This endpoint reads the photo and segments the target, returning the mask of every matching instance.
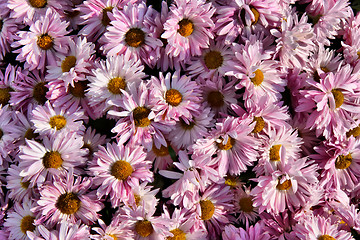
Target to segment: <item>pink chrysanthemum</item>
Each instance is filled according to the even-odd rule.
[[[169,150],[170,148],[177,152],[177,149],[167,141],[167,146],[163,145],[162,144],[160,148],[157,148],[154,143],[153,146],[151,150],[147,152],[147,159],[149,159],[152,163],[153,161],[154,172],[156,172],[159,170],[163,170],[167,169],[171,164],[172,166],[173,161]]]
[[[15,59],[21,62],[25,62],[25,68],[31,70],[37,69],[41,70],[45,70],[45,66],[50,65],[56,65],[57,53],[61,53],[66,54],[68,50],[68,45],[70,37],[66,36],[69,32],[65,29],[68,27],[68,23],[61,20],[59,14],[48,9],[45,15],[41,16],[39,20],[31,24],[29,31],[21,31],[17,34],[16,41],[12,43],[12,47],[16,48],[21,47],[13,52],[20,54]]]
[[[154,66],[159,56],[160,47],[163,45],[162,41],[155,36],[156,26],[154,23],[154,19],[159,18],[159,13],[154,10],[151,6],[147,7],[144,3],[138,4],[127,4],[121,11],[115,8],[110,16],[111,22],[102,40],[105,44],[101,47],[108,56],[112,56],[124,54],[129,54],[138,59],[139,59],[151,67]]]
[[[159,200],[155,196],[159,191],[160,189],[151,190],[153,186],[149,185],[148,184],[147,186],[148,182],[144,182],[139,185],[132,187],[132,193],[127,200],[124,201],[126,205],[135,208],[139,206],[143,207],[145,211],[150,212],[151,212],[153,208],[157,205]]]
[[[23,177],[24,182],[30,181],[30,188],[36,184],[41,184],[47,180],[51,180],[53,175],[62,175],[72,168],[75,168],[74,171],[77,175],[83,172],[76,167],[84,165],[86,159],[87,149],[82,149],[83,143],[82,137],[77,136],[75,133],[70,134],[68,133],[59,133],[49,138],[45,136],[40,143],[34,140],[26,140],[26,146],[20,146],[20,151],[19,155],[20,161],[19,166],[22,170],[19,175]]]
[[[7,173],[9,174],[6,178],[7,183],[6,186],[8,190],[9,188],[9,198],[15,200],[16,202],[20,202],[24,199],[33,199],[35,190],[35,188],[33,188],[29,187],[30,183],[30,182],[26,181],[28,182],[23,181],[23,177],[20,176],[20,172],[23,170],[18,166],[13,164],[9,167]]]
[[[102,209],[102,204],[97,198],[95,192],[90,192],[89,190],[92,186],[92,179],[78,177],[74,180],[73,171],[71,170],[63,177],[55,177],[53,182],[46,182],[39,188],[40,198],[37,202],[37,206],[31,209],[37,214],[36,224],[40,224],[47,223],[48,226],[53,226],[57,223],[65,220],[66,221],[74,224],[79,220],[88,225],[95,222],[99,216],[97,213]]]
[[[152,77],[150,82],[151,86],[150,99],[150,103],[154,106],[153,109],[157,115],[154,119],[159,121],[162,120],[169,121],[173,120],[178,121],[180,117],[191,119],[195,112],[196,114],[200,106],[199,96],[200,92],[199,86],[196,82],[191,80],[191,78],[184,75],[180,77],[180,72],[178,71],[171,76],[171,73],[167,73],[165,78],[162,73],[159,74],[159,79],[155,77]]]
[[[213,39],[213,35],[212,30],[215,26],[213,22],[212,17],[215,11],[211,3],[205,3],[204,1],[190,0],[177,0],[170,7],[170,13],[167,20],[164,24],[164,32],[161,36],[161,38],[166,39],[168,43],[167,53],[172,57],[176,58],[176,61],[185,61],[189,60],[191,56],[201,55],[201,48],[208,48],[211,39]]]
[[[253,196],[250,195],[251,189],[244,186],[242,186],[234,189],[234,196],[233,201],[234,209],[235,213],[239,214],[236,220],[240,220],[243,224],[247,224],[255,222],[255,219],[259,216],[257,208],[253,206]]]
[[[99,146],[101,146],[108,142],[110,140],[105,138],[107,137],[96,132],[96,130],[91,128],[92,127],[88,127],[84,133],[83,138],[84,143],[83,148],[87,148],[89,152],[88,155],[89,160],[92,160],[93,158],[93,154],[99,150]]]
[[[97,194],[99,198],[105,195],[109,195],[110,193],[112,206],[119,206],[121,202],[126,201],[130,198],[131,194],[133,194],[132,189],[140,184],[140,181],[152,182],[153,174],[150,170],[151,166],[151,162],[145,160],[146,156],[143,147],[137,146],[124,146],[121,144],[112,143],[114,144],[107,143],[106,147],[99,146],[99,151],[94,154],[94,158],[90,167],[89,170],[94,177],[94,184],[99,186],[97,190]]]

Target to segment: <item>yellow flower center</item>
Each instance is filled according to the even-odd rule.
[[[350,136],[358,137],[360,134],[360,126],[358,126],[350,130],[346,133],[346,135],[349,139]]]
[[[60,115],[56,115],[56,116],[51,117],[49,123],[51,127],[52,128],[56,128],[56,130],[60,130],[65,127],[66,123],[67,123],[66,118]]]
[[[153,233],[154,230],[150,221],[146,220],[140,220],[142,221],[137,221],[135,225],[135,231],[142,237],[146,237]]]
[[[253,128],[252,133],[258,133],[263,130],[263,129],[265,126],[265,122],[261,116],[259,117],[254,117],[253,122],[256,122],[254,129]]]
[[[37,8],[44,8],[47,4],[47,0],[29,0],[29,3],[32,7]]]
[[[194,121],[190,121],[188,125],[182,118],[180,118],[180,122],[179,120],[181,127],[185,130],[190,130],[195,126],[195,122]]]
[[[32,128],[28,128],[30,129],[26,129],[28,130],[26,131],[24,136],[26,140],[27,139],[30,140],[35,138],[40,135],[38,133],[34,133],[34,130]]]
[[[287,190],[291,188],[292,184],[291,185],[291,181],[290,179],[286,180],[282,183],[280,183],[280,179],[278,179],[278,183],[276,187],[278,190]]]
[[[136,206],[139,206],[141,198],[139,195],[135,194],[134,193],[134,197]]]
[[[46,152],[44,156],[43,157],[43,164],[45,168],[53,168],[57,169],[62,165],[63,161],[63,160],[60,153],[56,151],[49,151],[51,152]]]
[[[165,95],[165,99],[167,103],[173,106],[178,106],[182,101],[182,95],[178,90],[174,89],[170,89],[168,90],[167,90]]]
[[[44,50],[48,50],[52,48],[54,44],[53,39],[53,38],[46,33],[47,34],[44,34],[38,37],[37,41],[37,45],[42,49]]]
[[[38,103],[39,104],[43,105],[47,101],[46,94],[48,90],[49,89],[45,86],[46,82],[39,82],[34,86],[33,93],[33,97]]]
[[[75,97],[80,98],[84,98],[85,96],[85,91],[87,90],[89,81],[79,81],[74,83],[74,87],[73,88],[70,84],[69,89],[70,93]]]
[[[147,127],[151,122],[149,118],[148,120],[148,115],[150,114],[151,110],[145,107],[136,107],[133,111],[133,116],[136,128],[137,127]]]
[[[125,90],[126,86],[126,83],[124,79],[120,77],[115,77],[110,80],[107,86],[108,90],[113,94],[121,94],[121,90]]]
[[[26,216],[25,216],[21,219],[20,226],[21,232],[26,235],[26,232],[29,231],[33,232],[35,230],[35,226],[34,223],[35,217],[28,215]]]
[[[253,26],[254,25],[258,22],[260,15],[258,11],[256,10],[257,9],[251,6],[250,9],[254,15],[255,18],[252,22]]]
[[[172,237],[167,237],[167,240],[186,240],[186,234],[181,230],[177,228],[175,229],[174,229],[170,231],[174,236]]]
[[[338,89],[332,89],[331,91],[333,95],[335,102],[335,107],[338,108],[343,104],[344,100],[344,96],[342,92]]]
[[[79,198],[75,193],[71,192],[69,193],[65,193],[60,195],[55,205],[60,211],[61,213],[70,215],[75,213],[79,210],[81,203],[80,199]]]
[[[318,240],[337,240],[335,238],[328,235],[322,235],[318,237]]]
[[[141,29],[137,28],[131,28],[125,35],[125,41],[129,46],[137,48],[145,43],[145,34]]]
[[[218,108],[223,106],[224,104],[224,98],[223,94],[218,91],[211,91],[208,95],[207,100],[211,107]]]
[[[253,205],[252,197],[244,197],[240,199],[239,202],[240,209],[244,212],[248,213],[252,212],[254,208]]]
[[[270,151],[269,155],[270,161],[280,161],[280,151],[281,145],[274,145],[270,148]]]
[[[201,219],[203,220],[207,220],[211,219],[214,213],[215,209],[215,207],[213,203],[209,200],[202,200],[200,201],[201,213]]]
[[[116,179],[121,180],[125,180],[133,173],[133,169],[129,162],[123,160],[119,160],[112,164],[112,165],[110,169],[111,175],[113,175]]]
[[[155,144],[154,143],[152,149],[154,153],[158,156],[165,156],[169,155],[169,151],[167,146],[161,145],[160,149],[156,148]]]
[[[255,75],[252,79],[251,77],[251,82],[256,86],[262,85],[260,84],[263,82],[264,78],[263,72],[259,69],[258,69],[254,72],[255,74]]]
[[[68,56],[62,61],[61,66],[62,72],[69,72],[71,68],[75,67],[76,63],[76,59],[77,60],[75,56]]]
[[[218,143],[216,143],[218,148],[221,150],[230,150],[233,146],[235,143],[235,139],[234,139],[230,137],[228,137],[228,139],[225,145],[224,146],[223,141],[220,143],[216,142]],[[223,140],[221,136],[220,138],[222,140]]]
[[[103,25],[104,26],[108,26],[110,23],[110,18],[108,16],[108,12],[112,12],[113,8],[112,6],[108,7],[107,7],[102,10],[102,17],[101,22]]]
[[[106,234],[109,236],[113,238],[113,240],[117,240],[118,238],[113,234]]]
[[[194,25],[191,20],[185,19],[183,19],[178,23],[179,27],[178,32],[181,36],[186,37],[190,36],[193,33],[194,29]]]
[[[5,88],[0,88],[0,103],[1,105],[5,105],[8,104],[9,101],[11,97],[10,92],[13,90],[9,87]]]
[[[345,156],[343,155],[338,156],[335,161],[335,167],[338,169],[346,169],[351,165],[352,161],[352,157],[350,153],[349,154]]]
[[[218,51],[211,51],[207,53],[206,54],[204,57],[205,64],[208,69],[216,69],[222,65],[223,63],[223,58],[220,52]]]
[[[235,176],[229,175],[230,176],[226,176],[225,179],[225,184],[231,187],[232,188],[234,188],[238,186],[238,180]]]

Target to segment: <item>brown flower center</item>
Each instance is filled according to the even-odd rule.
[[[181,230],[177,228],[175,229],[174,229],[170,231],[174,236],[172,237],[167,237],[167,240],[186,240],[186,234]]]
[[[65,193],[59,196],[55,205],[60,211],[61,213],[70,215],[75,213],[79,210],[81,203],[81,202],[79,198],[75,193],[71,192],[69,193]]]
[[[252,22],[253,26],[254,25],[258,22],[260,15],[258,11],[256,10],[257,9],[251,6],[250,9],[254,15],[255,18]]]
[[[226,143],[227,144],[223,144],[223,139],[221,136],[220,138],[222,141],[221,143],[216,142],[218,143],[216,143],[218,148],[221,150],[230,150],[233,146],[235,143],[235,139],[231,138],[233,137],[228,137],[228,139]]]
[[[0,88],[0,103],[1,105],[5,105],[8,104],[9,101],[11,97],[10,92],[13,90],[9,87],[5,88]]]
[[[108,26],[110,23],[110,18],[108,16],[108,12],[112,12],[113,8],[114,7],[110,6],[105,8],[102,10],[102,17],[101,22],[103,25],[104,26]]]
[[[213,203],[209,200],[202,200],[200,201],[201,213],[201,219],[203,220],[207,220],[211,219],[214,213],[215,209],[215,207]]]
[[[124,79],[120,77],[115,77],[110,80],[107,86],[108,90],[113,94],[121,94],[121,90],[125,90],[126,86],[126,83]]]
[[[218,91],[211,91],[208,95],[207,100],[211,107],[218,108],[223,106],[224,104],[224,98],[223,94]]]
[[[142,237],[146,237],[153,233],[154,230],[150,221],[146,220],[140,220],[142,221],[137,221],[135,225],[135,231]]]
[[[189,121],[189,124],[188,124],[181,118],[180,117],[180,122],[179,120],[181,127],[185,130],[190,130],[195,126],[195,122],[193,121]]]
[[[42,49],[44,50],[48,50],[52,48],[54,44],[53,39],[53,38],[46,33],[47,34],[44,34],[38,37],[37,41],[37,45]]]
[[[35,131],[31,128],[28,128],[30,129],[26,129],[28,130],[26,131],[24,136],[25,138],[26,139],[30,140],[35,138],[39,136],[39,134],[34,132]]]
[[[226,176],[225,179],[225,184],[231,187],[232,188],[234,188],[238,186],[238,180],[235,176],[229,175],[230,176]]]
[[[194,29],[194,25],[191,20],[185,19],[183,19],[178,23],[179,27],[178,32],[181,36],[186,37],[190,36],[193,33]]]
[[[137,28],[131,28],[125,35],[125,41],[129,46],[137,48],[145,43],[145,34],[141,29]]]
[[[35,217],[28,215],[26,216],[25,216],[21,219],[20,226],[21,232],[24,234],[26,234],[27,231],[29,231],[33,232],[35,230],[35,226],[34,223]]]
[[[49,89],[45,86],[46,84],[46,82],[39,82],[34,86],[33,93],[33,97],[38,103],[39,104],[43,105],[47,101],[46,94],[48,90]]]
[[[89,81],[85,80],[87,81],[79,81],[74,83],[74,87],[73,88],[70,84],[69,89],[70,93],[75,97],[80,98],[84,98],[85,96],[85,91],[87,90]]]
[[[204,57],[205,64],[208,69],[216,69],[220,67],[223,63],[223,58],[220,52],[218,51],[211,51],[207,53],[206,54]]]
[[[263,82],[264,78],[263,72],[259,69],[258,69],[254,72],[255,74],[255,75],[252,79],[251,77],[251,82],[256,86],[262,85],[260,84]]]
[[[335,238],[328,235],[322,235],[318,237],[318,240],[337,240]]]
[[[155,144],[154,143],[152,149],[154,153],[158,156],[165,156],[169,155],[169,151],[167,146],[161,145],[160,149],[156,148]]]
[[[252,133],[258,133],[263,130],[263,129],[265,126],[265,122],[261,116],[259,117],[254,117],[253,122],[256,122],[254,129],[253,128]]]
[[[239,202],[240,209],[244,212],[248,213],[252,212],[254,208],[253,205],[252,197],[244,197],[240,199]]]
[[[139,195],[135,194],[134,193],[134,197],[136,206],[139,206],[141,198]]]
[[[76,59],[77,60],[75,56],[68,56],[62,61],[61,66],[62,72],[69,72],[71,68],[75,67],[76,63]]]
[[[165,99],[167,103],[173,106],[178,106],[182,101],[182,95],[178,90],[174,89],[170,89],[168,90],[167,90],[165,95]]]
[[[349,139],[350,136],[354,136],[355,138],[359,136],[360,134],[360,126],[358,126],[350,130],[346,133],[346,135]]]
[[[280,151],[281,145],[274,145],[270,148],[270,151],[269,155],[270,161],[280,161]]]
[[[278,190],[287,190],[291,188],[292,184],[291,185],[291,181],[290,179],[286,180],[282,183],[280,183],[280,179],[278,179],[278,183],[276,187]]]
[[[60,115],[56,115],[56,116],[51,117],[49,123],[51,127],[52,128],[56,128],[56,130],[60,130],[65,127],[67,120],[66,122],[66,118]]]
[[[47,4],[47,0],[29,0],[29,3],[32,7],[37,8],[44,8]]]
[[[148,115],[150,114],[151,110],[145,107],[136,107],[133,111],[133,116],[136,128],[137,127],[147,127],[151,122],[149,118],[148,120]]]
[[[335,102],[335,107],[338,108],[343,104],[344,100],[344,96],[342,92],[338,89],[332,89],[331,91],[333,95]]]
[[[28,189],[29,185],[30,185],[30,181],[23,182],[23,178],[21,178],[20,184],[22,188],[27,189]]]
[[[350,153],[348,155],[344,156],[345,155],[340,155],[336,158],[335,163],[335,167],[338,169],[346,169],[351,165],[352,161],[352,157]]]
[[[112,165],[110,169],[111,175],[113,175],[116,179],[125,181],[133,172],[133,169],[129,162],[123,160],[119,160],[112,164]]]
[[[62,165],[63,161],[63,160],[60,153],[56,151],[49,151],[51,152],[46,152],[44,156],[43,157],[43,164],[45,168],[53,168],[57,169]]]

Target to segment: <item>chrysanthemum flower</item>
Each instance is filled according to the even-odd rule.
[[[53,182],[46,182],[39,188],[40,198],[37,202],[37,206],[32,209],[37,215],[36,224],[40,224],[47,223],[48,226],[54,226],[55,224],[64,220],[74,224],[79,220],[88,225],[95,222],[99,216],[97,213],[101,210],[102,206],[95,193],[88,190],[92,187],[92,179],[78,177],[74,178],[72,169],[63,177],[55,177]]]
[[[264,227],[263,228],[265,232],[268,232],[271,237],[271,239],[297,239],[292,229],[297,222],[294,218],[294,214],[293,213],[289,211],[285,211],[285,212],[277,214],[270,213],[264,212],[260,215],[261,218],[264,223]]]
[[[233,200],[234,210],[239,215],[237,219],[238,221],[239,219],[241,223],[247,224],[255,222],[255,219],[259,216],[258,211],[258,209],[253,206],[253,196],[250,195],[251,190],[248,188],[244,186],[245,187],[239,187],[234,189],[234,196]]]
[[[152,150],[147,152],[147,159],[149,159],[152,163],[153,161],[154,172],[156,172],[159,170],[163,170],[167,169],[171,164],[172,166],[173,161],[170,154],[169,148],[172,148],[177,153],[177,149],[167,141],[167,145],[162,145],[158,148],[153,144]]]
[[[94,107],[94,111],[105,113],[109,107],[108,103],[110,100],[121,99],[123,96],[121,90],[129,91],[129,87],[132,83],[139,84],[146,75],[143,72],[144,67],[139,60],[134,59],[130,54],[123,54],[118,56],[108,57],[105,61],[95,62],[95,66],[92,71],[92,75],[87,78],[90,82],[88,85],[89,89],[86,95],[90,102],[90,106]]]
[[[65,29],[68,27],[68,23],[61,20],[59,14],[48,8],[45,15],[41,16],[39,20],[31,24],[29,31],[20,31],[16,37],[17,41],[13,42],[11,46],[15,48],[21,47],[13,52],[20,54],[15,59],[21,62],[25,62],[25,68],[30,70],[30,71],[35,69],[44,70],[46,65],[56,65],[57,53],[61,53],[66,54],[68,50],[68,45],[70,38],[69,36],[64,36],[70,33]]]
[[[121,202],[126,201],[130,198],[131,194],[133,194],[132,189],[140,184],[140,181],[151,182],[154,174],[150,170],[151,166],[151,162],[145,160],[146,156],[143,147],[137,146],[123,146],[123,144],[109,143],[105,147],[99,146],[99,151],[94,154],[94,158],[90,167],[89,170],[94,177],[94,184],[99,186],[97,189],[97,194],[99,198],[105,195],[109,195],[110,193],[112,206],[119,206]]]
[[[251,166],[258,156],[257,151],[258,142],[255,138],[249,135],[253,129],[255,124],[251,124],[252,119],[236,119],[229,116],[222,121],[216,124],[216,128],[210,132],[206,138],[197,140],[195,144],[191,148],[196,155],[207,155],[211,156],[215,154],[217,155],[214,159],[218,168],[219,175],[222,177],[229,173],[233,175],[237,175],[247,170],[247,166]]]
[[[6,186],[8,190],[9,188],[9,198],[15,200],[16,202],[20,202],[24,199],[33,199],[34,195],[34,192],[35,188],[33,188],[29,187],[30,183],[29,181],[23,181],[23,177],[20,176],[20,172],[23,170],[18,166],[14,164],[13,163],[8,169],[6,179],[7,183]]]
[[[184,75],[180,77],[180,72],[178,71],[171,76],[171,73],[167,73],[165,77],[163,75],[161,71],[159,74],[159,79],[155,77],[152,77],[150,82],[151,86],[150,99],[150,103],[154,106],[153,110],[158,113],[155,119],[159,121],[162,120],[169,121],[173,120],[178,121],[181,116],[187,119],[191,119],[194,113],[197,113],[197,111],[200,106],[199,96],[200,92],[199,86],[196,82],[191,80],[191,78]]]
[[[96,130],[91,128],[92,127],[88,127],[85,132],[83,136],[83,139],[84,143],[83,148],[87,148],[88,150],[88,156],[89,160],[92,160],[93,158],[93,154],[99,150],[99,146],[102,146],[109,141],[106,137],[105,135],[102,135],[98,133],[96,133]]]
[[[212,30],[215,26],[212,19],[211,19],[215,11],[211,3],[205,3],[205,1],[189,0],[177,0],[170,7],[170,13],[167,20],[164,24],[164,32],[161,36],[161,38],[166,39],[168,43],[167,53],[178,61],[185,61],[189,60],[191,56],[201,55],[201,48],[208,48],[210,41],[213,37]]]
[[[47,101],[44,106],[37,106],[32,112],[32,117],[31,122],[34,124],[35,132],[36,133],[47,135],[51,135],[62,132],[72,132],[79,133],[84,131],[84,128],[82,120],[88,118],[84,114],[79,108],[74,105],[70,106],[67,108],[58,107],[54,108],[51,105],[49,101]]]
[[[35,206],[35,202],[26,198],[25,198],[23,203],[21,204],[18,202],[15,203],[12,211],[9,211],[8,216],[4,224],[4,225],[10,233],[9,235],[9,239],[14,240],[27,240],[27,231],[33,232],[37,232],[35,224],[35,218],[36,220],[35,214],[30,210]]]
[[[20,146],[20,151],[19,155],[20,161],[19,166],[22,170],[19,175],[25,178],[22,180],[25,182],[30,181],[30,188],[36,184],[41,184],[47,180],[51,180],[53,175],[63,175],[68,169],[75,168],[74,171],[77,174],[83,172],[75,167],[84,165],[86,159],[87,149],[81,149],[84,144],[82,138],[73,133],[60,133],[50,137],[44,136],[41,143],[34,140],[26,140],[26,146]]]
[[[20,67],[14,66],[10,64],[6,67],[4,75],[2,71],[0,71],[0,105],[5,105],[10,103],[11,99],[11,92],[14,91],[15,85],[18,80],[19,80],[19,76],[21,75],[20,71]]]
[[[151,67],[155,66],[158,56],[159,58],[159,48],[163,45],[162,41],[155,36],[156,27],[153,22],[155,18],[159,18],[159,13],[154,10],[151,6],[147,7],[143,2],[139,4],[128,4],[120,11],[119,9],[115,8],[110,16],[111,22],[102,40],[105,44],[101,47],[108,56],[112,56],[124,54],[129,54],[140,60]]]
[[[145,182],[144,182],[140,184],[132,187],[132,193],[127,200],[124,201],[125,204],[131,207],[135,208],[139,206],[143,207],[146,212],[150,211],[151,213],[151,209],[158,204],[159,198],[158,200],[155,196],[159,191],[160,189],[151,190],[153,186],[149,185],[146,185],[149,183]]]

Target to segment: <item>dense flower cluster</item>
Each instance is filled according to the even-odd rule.
[[[106,240],[200,240],[204,239],[245,240],[287,239],[334,240],[360,239],[360,14],[355,14],[348,0],[179,0],[167,1],[123,0],[0,0],[0,239],[31,240],[89,239]]]

